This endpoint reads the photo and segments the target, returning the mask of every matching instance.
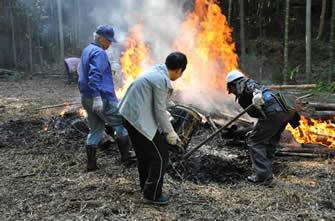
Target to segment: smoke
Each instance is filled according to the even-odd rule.
[[[118,41],[122,44],[127,36],[130,28],[137,24],[142,24],[144,29],[143,32],[145,41],[150,47],[152,51],[151,57],[153,58],[155,62],[161,62],[171,51],[171,46],[173,41],[179,30],[180,25],[184,19],[185,13],[185,3],[190,1],[184,0],[124,0],[122,1],[103,1],[107,4],[102,4],[96,5],[90,14],[90,17],[95,20],[96,24],[103,24],[107,23],[112,25],[115,27],[116,37]]]
[[[120,68],[119,59],[124,49],[123,44],[132,27],[140,23],[143,28],[143,32],[145,44],[149,46],[151,50],[150,56],[154,63],[163,63],[166,56],[174,50],[173,48],[177,36],[181,34],[185,37],[179,45],[180,50],[185,52],[194,62],[201,58],[196,59],[198,55],[193,53],[195,48],[189,45],[194,41],[197,30],[188,30],[188,32],[183,31],[181,26],[185,20],[188,10],[193,10],[193,0],[125,0],[121,1],[105,1],[105,4],[96,5],[89,15],[97,24],[110,24],[114,26],[117,39],[119,43],[113,45],[107,52],[111,61],[112,67],[116,74],[114,75],[116,86],[123,80]],[[179,91],[177,97],[178,101],[198,108],[207,112],[219,112],[223,111],[230,112],[233,110],[238,112],[238,108],[233,99],[234,96],[228,96],[224,91],[216,91],[208,85],[213,81],[212,75],[208,74],[219,70],[223,70],[217,60],[208,60],[200,69],[198,65],[193,72],[201,72],[201,74],[195,73],[192,85]],[[183,83],[183,79],[179,79],[179,83]],[[223,74],[221,78],[225,77]]]

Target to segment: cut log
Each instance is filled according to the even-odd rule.
[[[272,89],[278,90],[291,89],[308,89],[315,88],[316,86],[316,84],[304,84],[300,85],[268,85],[265,87]]]
[[[311,112],[310,118],[320,119],[327,120],[335,119],[335,111],[316,111],[312,113]]]
[[[307,102],[306,104],[311,107],[315,108],[315,110],[320,111],[330,111],[334,110],[335,112],[335,103],[319,103]]]

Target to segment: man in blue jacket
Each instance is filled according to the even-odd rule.
[[[98,168],[96,164],[96,150],[99,143],[102,140],[105,127],[105,123],[110,124],[115,131],[116,139],[121,155],[121,162],[130,163],[133,159],[129,150],[129,140],[128,133],[122,124],[122,119],[118,112],[117,106],[118,100],[115,93],[112,72],[108,57],[105,51],[110,46],[112,42],[116,42],[114,35],[114,31],[112,27],[108,25],[99,25],[94,34],[95,41],[87,46],[82,52],[80,66],[80,70],[78,86],[80,91],[82,104],[87,113],[88,125],[90,130],[87,139],[86,151],[87,153],[87,170],[90,171],[95,170]]]

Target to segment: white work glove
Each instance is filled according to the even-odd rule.
[[[172,122],[174,119],[170,112],[168,111],[166,111],[166,112],[168,116],[169,121]]]
[[[180,139],[177,133],[172,129],[167,133],[166,137],[167,143],[171,145],[176,145],[179,140],[180,142]]]
[[[103,108],[103,104],[102,99],[99,95],[98,97],[94,97],[93,99],[93,103],[92,108],[93,112],[99,113],[102,112]]]
[[[252,103],[256,106],[256,107],[261,108],[261,107],[264,103],[264,99],[263,98],[262,93],[261,91],[257,91],[253,93]]]

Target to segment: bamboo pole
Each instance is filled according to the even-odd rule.
[[[44,106],[36,109],[34,110],[37,111],[47,109],[55,108],[59,107],[63,107],[68,106],[80,104],[80,102],[74,102],[70,103],[65,103],[53,105]]]
[[[15,23],[13,13],[13,7],[10,7],[9,10],[10,21],[11,27],[11,31],[12,45],[12,49],[13,61],[15,69],[17,68],[17,59],[16,48],[15,31]]]
[[[29,69],[31,73],[33,70],[33,53],[32,42],[32,38],[31,21],[31,15],[27,14],[26,18],[27,20],[27,27],[28,39],[29,37],[28,42],[29,58]]]
[[[311,81],[311,1],[313,0],[307,0],[306,9],[306,74],[307,82],[310,83]]]
[[[311,107],[315,108],[315,110],[320,111],[334,110],[335,112],[335,103],[319,103],[308,102],[304,103]]]
[[[59,36],[59,47],[60,51],[59,56],[59,62],[62,62],[64,58],[64,44],[63,27],[63,21],[62,4],[62,0],[57,0],[57,14],[58,18]]]
[[[304,84],[300,85],[268,85],[265,87],[272,89],[278,90],[291,89],[308,89],[315,88],[316,86],[316,84]]]

